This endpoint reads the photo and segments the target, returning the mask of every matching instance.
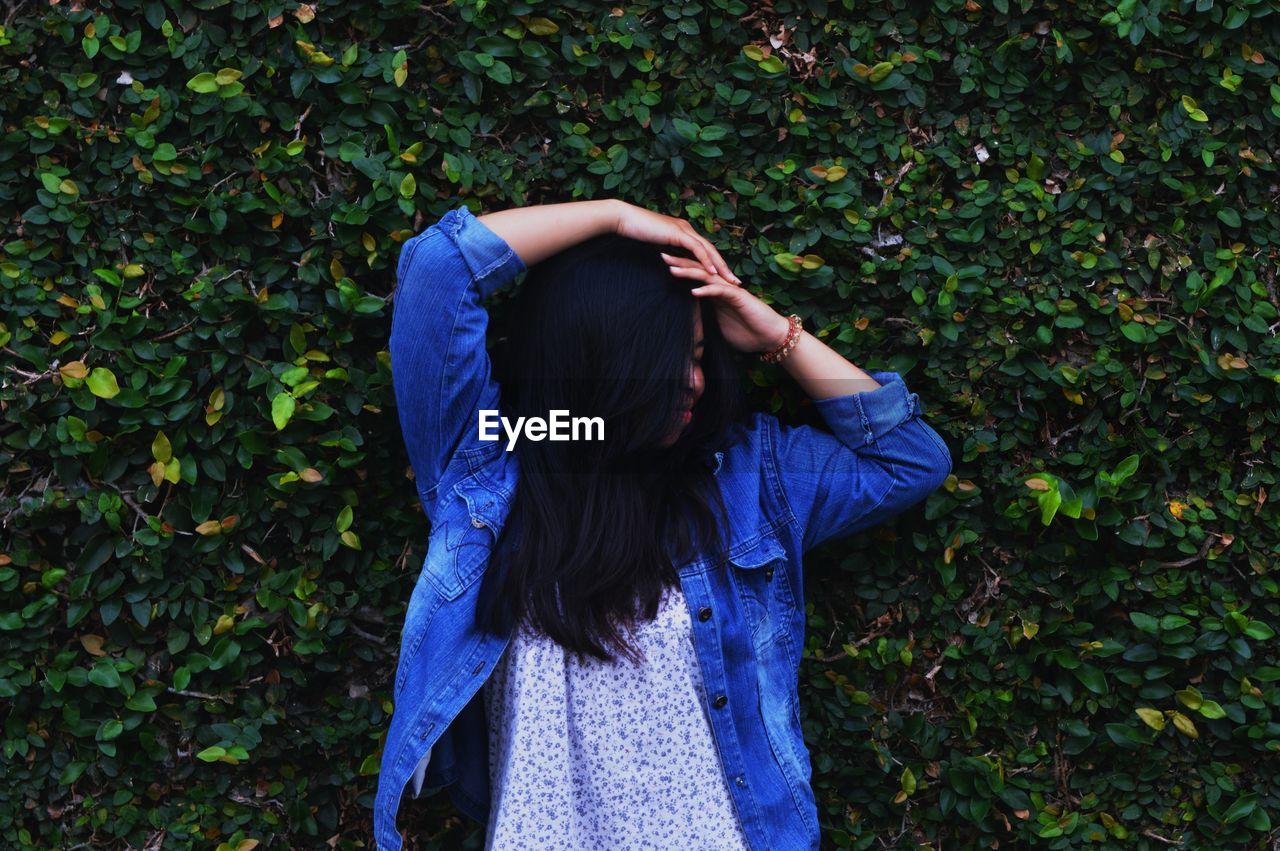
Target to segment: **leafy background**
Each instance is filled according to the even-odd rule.
[[[691,219],[718,244],[740,275],[862,367],[899,369],[952,449],[955,474],[919,508],[810,562],[808,649],[799,687],[826,847],[1273,848],[1280,833],[1277,512],[1268,499],[1277,464],[1277,131],[1280,127],[1280,18],[1267,0],[1040,3],[988,0],[887,2],[489,3],[104,2],[9,2],[0,32],[0,199],[6,223],[0,267],[3,427],[0,566],[0,712],[4,717],[0,841],[6,847],[366,848],[402,617],[427,540],[395,415],[386,345],[399,246],[459,202],[478,210],[611,196]],[[481,847],[482,833],[440,796],[402,809],[410,848]],[[785,416],[812,416],[775,372],[756,372],[758,401]]]

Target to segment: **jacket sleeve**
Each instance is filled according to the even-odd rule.
[[[460,451],[479,448],[478,417],[480,409],[499,410],[498,384],[492,379],[485,338],[489,319],[481,301],[512,283],[527,267],[503,239],[479,221],[464,205],[447,212],[439,221],[405,242],[399,258],[389,347],[398,415],[420,498],[430,517],[445,470]]]
[[[834,538],[847,536],[884,522],[924,499],[943,482],[952,470],[951,454],[942,438],[923,420],[918,395],[909,391],[898,372],[871,372],[871,377],[882,386],[868,391],[813,402],[832,434],[810,426],[777,426],[771,452],[783,494],[802,527],[805,551]]]

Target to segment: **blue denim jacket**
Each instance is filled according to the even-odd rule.
[[[951,457],[945,442],[923,420],[919,400],[895,372],[872,372],[880,388],[814,402],[831,433],[808,426],[789,427],[760,412],[735,427],[713,465],[730,517],[727,559],[705,552],[677,569],[689,610],[713,735],[733,803],[753,849],[818,849],[818,811],[810,784],[811,766],[800,724],[797,687],[805,626],[802,555],[817,544],[879,524],[926,498],[951,473]],[[431,527],[427,553],[407,608],[394,687],[394,710],[382,755],[375,807],[375,839],[379,851],[399,851],[403,842],[395,824],[403,793],[447,786],[458,809],[486,824],[490,804],[487,727],[480,690],[508,643],[482,632],[472,623],[481,578],[517,485],[515,458],[502,443],[479,440],[478,410],[502,408],[485,346],[487,319],[482,300],[512,283],[527,267],[506,242],[461,205],[405,243],[399,258],[390,345],[396,402],[417,492]]]

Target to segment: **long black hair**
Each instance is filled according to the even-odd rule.
[[[725,506],[713,475],[715,451],[722,446],[728,428],[743,415],[742,367],[719,331],[711,306],[688,292],[697,283],[671,275],[658,250],[687,257],[689,252],[610,234],[585,240],[533,266],[508,305],[510,334],[494,351],[494,373],[501,387],[503,417],[548,417],[553,409],[604,420],[603,440],[544,441],[518,440],[513,449],[518,467],[517,490],[481,586],[475,621],[481,629],[504,635],[522,621],[578,654],[612,661],[608,645],[634,661],[638,654],[618,630],[655,617],[663,589],[679,582],[675,566],[708,544],[715,553],[724,549]],[[704,389],[687,427],[670,443],[689,400],[687,378],[694,353],[695,309],[702,314]]]

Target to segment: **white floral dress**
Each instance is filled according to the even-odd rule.
[[[711,728],[685,600],[679,585],[665,590],[655,620],[638,624],[632,641],[647,662],[639,667],[622,656],[609,663],[589,656],[582,661],[549,638],[520,627],[483,688],[489,728],[491,803],[485,850],[583,851],[587,849],[718,849],[749,850],[725,782]]]

